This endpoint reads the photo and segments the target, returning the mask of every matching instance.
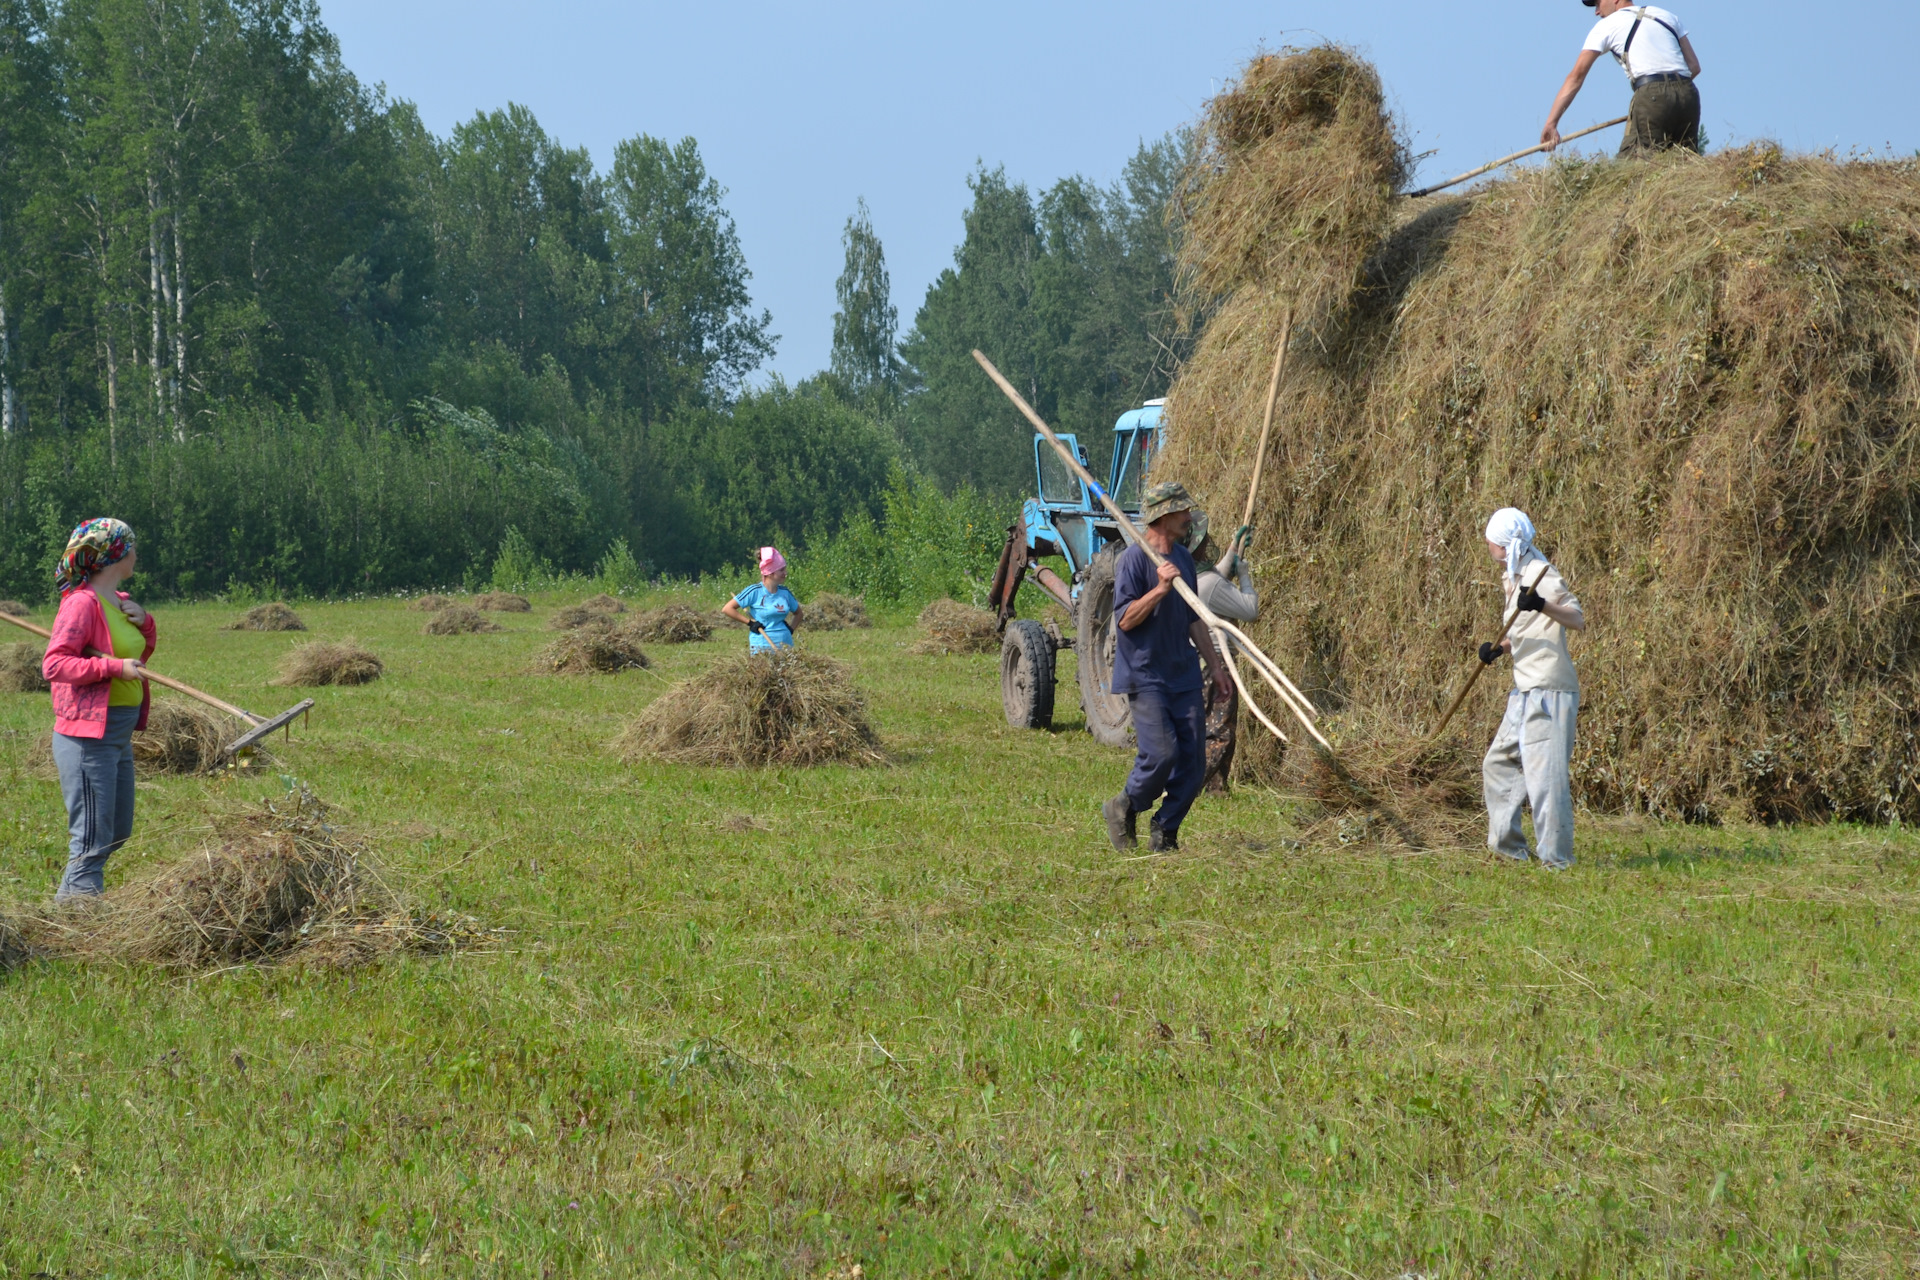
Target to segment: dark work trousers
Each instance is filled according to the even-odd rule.
[[[1219,693],[1218,686],[1209,680],[1204,697],[1207,711],[1206,726],[1206,761],[1204,786],[1207,791],[1223,795],[1228,794],[1231,769],[1237,742],[1237,724],[1239,716],[1239,693],[1236,687],[1223,696]]]
[[[1151,824],[1174,836],[1204,785],[1206,762],[1206,709],[1202,689],[1173,693],[1157,690],[1128,694],[1138,754],[1124,791],[1134,812],[1147,812],[1164,793],[1165,799]]]
[[[1699,94],[1693,82],[1681,80],[1649,83],[1635,90],[1632,97],[1629,116],[1619,153],[1620,157],[1639,156],[1666,149],[1681,148],[1697,152],[1699,148],[1698,133],[1701,109]]]

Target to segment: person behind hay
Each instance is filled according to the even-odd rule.
[[[1555,99],[1540,142],[1554,148],[1561,141],[1558,124],[1582,87],[1589,70],[1602,53],[1613,54],[1633,88],[1629,117],[1618,155],[1623,157],[1677,147],[1698,152],[1701,104],[1695,82],[1701,67],[1681,20],[1670,11],[1652,6],[1634,6],[1626,0],[1581,0],[1600,16]]]
[[[1577,675],[1568,650],[1567,632],[1587,629],[1583,610],[1560,574],[1534,547],[1535,529],[1527,515],[1514,508],[1503,508],[1492,516],[1484,532],[1491,557],[1504,564],[1505,607],[1520,614],[1498,648],[1487,642],[1480,647],[1480,661],[1489,665],[1510,653],[1514,662],[1514,684],[1502,722],[1483,760],[1483,789],[1489,816],[1489,847],[1521,863],[1530,857],[1520,818],[1523,803],[1533,811],[1536,853],[1547,870],[1563,870],[1573,864],[1573,813],[1569,772],[1580,695]]]
[[[86,521],[73,531],[55,575],[62,598],[43,662],[43,674],[50,683],[55,720],[52,750],[69,816],[69,860],[55,897],[61,899],[101,894],[106,861],[131,835],[136,804],[132,734],[147,724],[151,698],[142,667],[157,646],[155,619],[119,587],[134,571],[137,559],[133,530],[120,520],[103,518]]]
[[[1245,525],[1235,532],[1224,557],[1215,562],[1215,548],[1204,511],[1196,510],[1186,544],[1195,556],[1198,573],[1196,593],[1202,602],[1218,616],[1233,622],[1251,622],[1257,620],[1259,601],[1243,551],[1252,529]],[[1238,689],[1229,684],[1224,697],[1212,683],[1206,688],[1206,761],[1203,788],[1224,795],[1229,791],[1229,776],[1236,747],[1239,712]],[[1232,641],[1219,633],[1212,634],[1217,651]]]
[[[1128,696],[1138,755],[1123,792],[1102,804],[1102,812],[1111,842],[1121,852],[1136,847],[1136,817],[1165,797],[1150,824],[1150,850],[1176,850],[1179,827],[1203,787],[1206,762],[1206,714],[1200,658],[1220,700],[1232,691],[1208,627],[1171,585],[1178,576],[1193,590],[1198,573],[1186,544],[1196,506],[1182,485],[1163,481],[1145,494],[1145,541],[1165,562],[1157,567],[1140,544],[1127,547],[1115,565],[1113,610],[1117,625],[1111,691]]]
[[[750,632],[750,653],[795,646],[792,628],[803,620],[803,612],[797,599],[784,585],[787,574],[787,560],[775,547],[765,546],[759,551],[760,585],[746,587],[723,607],[723,613],[746,624]]]

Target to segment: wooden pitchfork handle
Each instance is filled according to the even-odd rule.
[[[1541,143],[1493,161],[1448,180],[1408,193],[1410,198],[1424,197],[1464,182],[1507,164],[1558,145],[1563,144],[1627,121],[1630,117],[1622,116],[1561,137],[1560,144]]]
[[[1430,741],[1439,738],[1454,714],[1474,686],[1480,674],[1491,664],[1480,662],[1477,656],[1473,660],[1475,665],[1467,681],[1448,707],[1439,724],[1430,736]],[[1492,644],[1495,649],[1499,647],[1522,612],[1516,607]],[[1531,586],[1525,590],[1536,592],[1551,566],[1550,562],[1545,563]]]
[[[176,691],[256,725],[265,723],[264,719],[185,684],[143,668],[142,678]],[[9,614],[0,613],[0,618],[50,641],[53,633],[30,622]],[[114,659],[115,655],[107,654],[89,646],[86,656]]]

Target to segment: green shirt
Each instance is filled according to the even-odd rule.
[[[113,645],[113,656],[124,659],[139,659],[145,649],[145,637],[140,630],[115,603],[103,599],[102,606]],[[111,684],[108,707],[139,706],[143,702],[145,693],[142,680],[113,678]]]

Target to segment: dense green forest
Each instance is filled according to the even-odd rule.
[[[889,514],[949,504],[953,521],[976,524],[1030,484],[1028,435],[966,356],[976,344],[994,354],[1043,411],[1099,448],[1116,413],[1164,390],[1177,350],[1170,305],[1174,236],[1163,213],[1184,160],[1177,137],[1143,145],[1113,189],[1069,177],[1036,196],[997,169],[976,172],[956,256],[901,335],[882,246],[862,203],[847,222],[830,367],[794,386],[763,373],[778,338],[750,295],[751,275],[721,187],[693,139],[627,138],[603,171],[511,103],[434,136],[411,105],[367,88],[345,66],[315,4],[290,0],[0,0],[0,594],[44,597],[52,553],[77,519],[112,511],[142,532],[147,589],[190,596],[235,588],[335,594],[474,582],[509,541],[558,571],[589,571],[618,546],[646,573],[696,575],[741,562],[755,543],[778,539],[850,567],[856,548],[890,542]]]

